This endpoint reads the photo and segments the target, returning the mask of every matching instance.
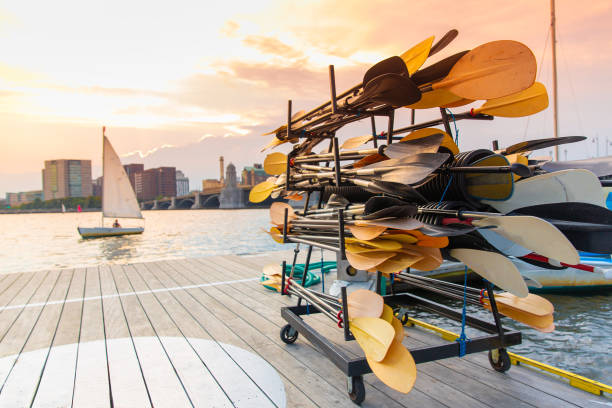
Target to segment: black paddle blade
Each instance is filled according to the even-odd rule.
[[[444,35],[444,36],[431,47],[429,54],[429,56],[431,56],[437,53],[443,49],[453,41],[458,35],[458,30],[454,29],[453,29],[449,31]]]
[[[404,62],[399,56],[394,56],[379,62],[367,70],[363,78],[363,82],[362,83],[364,87],[373,79],[379,76],[384,74],[391,73],[397,74],[408,77],[409,75],[408,71]]]
[[[387,73],[376,77],[368,82],[364,88],[364,92],[353,102],[349,105],[362,105],[375,103],[386,104],[395,107],[399,107],[411,104],[420,100],[421,96],[421,92],[411,79],[405,76],[393,73]]]
[[[502,154],[506,155],[518,153],[550,147],[569,143],[573,143],[581,141],[587,138],[584,136],[566,136],[566,137],[538,139],[521,142],[510,146],[505,149]]]
[[[593,204],[574,202],[545,204],[516,209],[509,214],[516,215],[529,215],[543,218],[558,228],[577,249],[582,251],[608,254],[612,253],[612,211]]]
[[[417,86],[436,81],[446,77],[452,68],[462,56],[469,52],[468,50],[453,55],[425,68],[418,71],[411,76],[411,78]]]
[[[436,153],[444,139],[444,133],[438,133],[418,139],[415,139],[394,143],[386,147],[384,151],[385,155],[392,159],[396,159],[410,155],[421,153]]]
[[[410,185],[401,184],[392,182],[378,180],[373,182],[374,185],[379,188],[379,192],[390,194],[393,196],[398,197],[411,203],[415,203],[422,204],[429,201],[415,189]]]
[[[539,167],[548,172],[552,172],[570,169],[583,169],[591,171],[598,177],[603,177],[612,175],[612,156],[582,160],[568,161],[557,161],[555,162],[551,161],[540,164]]]
[[[594,204],[578,202],[565,202],[559,203],[543,204],[520,208],[513,211],[507,215],[528,215],[541,218],[584,223],[588,223],[612,225],[612,211],[606,208]]]
[[[364,211],[365,215],[371,214],[389,207],[396,206],[404,206],[410,203],[396,198],[384,196],[376,196],[369,198],[365,204]]]

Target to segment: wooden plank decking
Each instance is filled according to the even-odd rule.
[[[353,407],[346,393],[346,377],[302,336],[292,345],[285,345],[279,338],[279,330],[285,323],[280,316],[280,306],[293,304],[294,300],[271,293],[257,283],[263,264],[291,258],[292,251],[252,256],[226,256],[14,274],[0,276],[0,407],[285,407]],[[372,375],[365,376],[367,395],[363,407],[549,407],[553,408],[612,405],[609,398],[596,396],[573,388],[559,380],[530,369],[516,366],[503,375],[491,369],[485,353],[417,365],[418,378],[414,389],[406,395],[391,390]],[[357,343],[343,341],[342,332],[321,315],[307,316],[309,323],[352,356],[362,355]],[[405,345],[413,347],[444,342],[439,337],[419,328],[406,328]]]

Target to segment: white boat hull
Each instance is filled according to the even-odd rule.
[[[142,234],[144,230],[144,227],[124,228],[117,228],[101,227],[87,228],[77,227],[78,231],[80,235],[84,238],[91,238],[106,237],[128,235]]]

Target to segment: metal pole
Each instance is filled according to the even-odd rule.
[[[556,28],[555,5],[555,0],[551,0],[551,27],[552,49],[552,68],[553,90],[553,98],[554,130],[554,137],[557,138],[558,136],[558,99],[557,78],[556,55]],[[559,147],[555,145],[554,150],[554,161],[558,161],[559,151]]]

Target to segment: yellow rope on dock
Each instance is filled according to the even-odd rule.
[[[605,392],[612,395],[612,386],[563,370],[514,353],[508,352],[512,364],[518,365],[521,364],[528,365],[558,376],[568,379],[571,386],[578,388],[596,395],[601,395]],[[437,333],[444,339],[448,341],[454,341],[460,336],[455,333],[416,319],[408,317],[406,325],[413,325],[422,327]]]

